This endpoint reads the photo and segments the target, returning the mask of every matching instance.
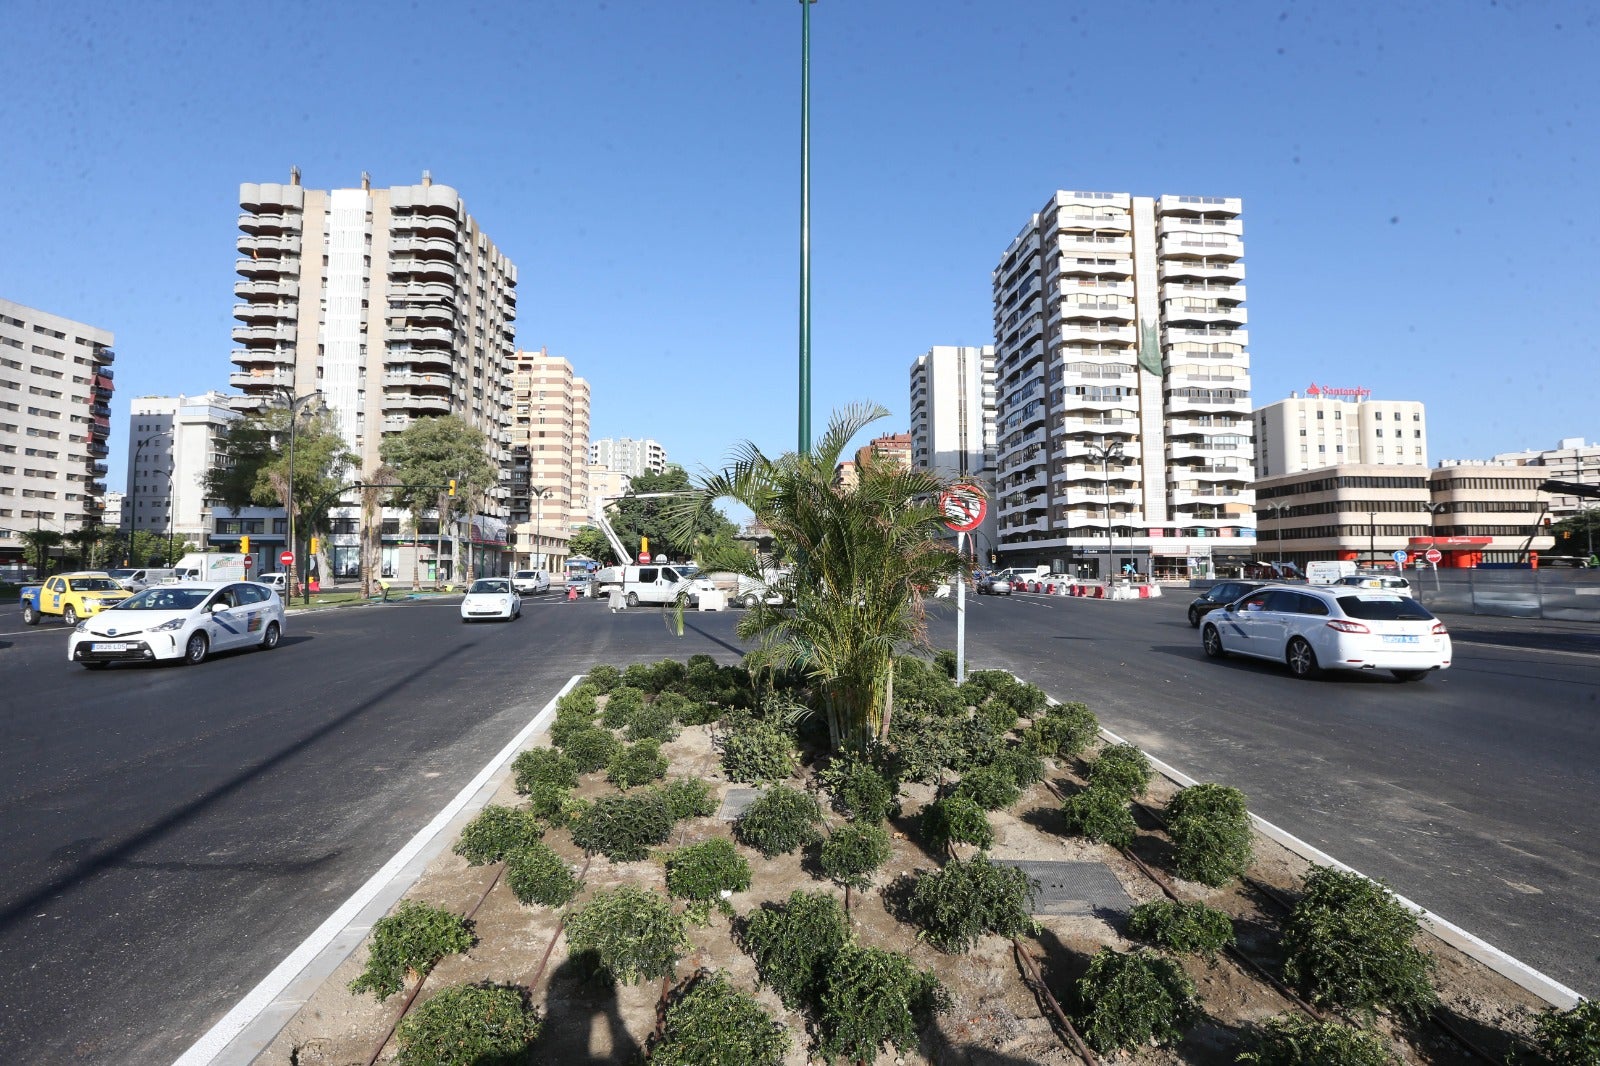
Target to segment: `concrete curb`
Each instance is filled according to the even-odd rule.
[[[430,863],[454,840],[461,826],[487,804],[509,774],[509,764],[533,736],[545,728],[553,717],[558,700],[579,683],[582,675],[574,675],[505,747],[421,830],[229,1011],[174,1062],[174,1066],[245,1066],[254,1061],[332,973],[363,941],[374,923],[385,915],[417,881]]]

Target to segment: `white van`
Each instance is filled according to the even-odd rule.
[[[691,567],[678,568],[675,564],[647,564],[604,568],[597,573],[598,592],[602,596],[613,589],[620,590],[628,607],[635,606],[642,603],[667,604],[675,601],[679,593],[689,591]]]
[[[172,568],[177,581],[234,581],[245,580],[247,575],[246,556],[234,553],[191,553],[182,557]]]
[[[139,592],[151,585],[165,583],[175,580],[174,571],[170,569],[150,568],[118,568],[107,571],[108,575],[121,586],[131,592]]]
[[[1355,575],[1358,569],[1355,561],[1327,560],[1315,560],[1307,563],[1305,570],[1308,583],[1314,585],[1331,585],[1340,583],[1343,578]]]
[[[551,579],[548,571],[541,569],[515,570],[512,575],[512,581],[515,591],[520,595],[527,595],[545,593],[549,592],[551,587]]]

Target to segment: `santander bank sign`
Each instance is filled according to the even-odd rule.
[[[1339,388],[1311,383],[1306,391],[1306,396],[1313,398],[1323,397],[1327,398],[1357,400],[1365,400],[1370,397],[1371,389],[1365,387]]]

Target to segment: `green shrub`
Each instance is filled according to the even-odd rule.
[[[1166,808],[1168,831],[1175,847],[1175,869],[1179,876],[1212,887],[1220,887],[1243,874],[1253,861],[1252,834],[1245,795],[1237,789],[1214,784],[1199,784],[1180,791]]]
[[[589,714],[566,714],[558,713],[548,730],[552,745],[564,750],[575,735],[583,731],[596,727],[596,716]]]
[[[1600,1002],[1588,999],[1565,1011],[1548,1008],[1541,1012],[1535,1023],[1533,1036],[1535,1049],[1548,1066],[1590,1066],[1600,1062]]]
[[[686,670],[691,674],[697,667],[717,667],[716,659],[707,653],[696,653],[689,656],[685,663]]]
[[[865,760],[854,756],[846,756],[836,759],[818,776],[831,795],[834,808],[853,819],[872,824],[882,823],[895,811],[896,801],[894,789],[879,771]]]
[[[1041,688],[1017,679],[1008,672],[995,670],[973,672],[961,688],[962,697],[999,732],[1004,733],[1014,728],[1019,718],[1033,718],[1048,705],[1048,696]]]
[[[621,672],[614,665],[602,664],[594,667],[586,674],[583,684],[592,687],[597,694],[609,694],[621,681]]]
[[[396,911],[374,923],[367,967],[347,986],[353,994],[372,990],[380,1002],[402,989],[408,976],[425,977],[443,956],[468,950],[476,941],[467,918],[416,900],[400,902]]]
[[[666,691],[657,695],[651,702],[651,706],[667,715],[669,721],[682,721],[685,715],[693,715],[695,711],[695,703],[685,695],[677,691]]]
[[[535,748],[519,753],[512,764],[515,787],[519,793],[527,794],[535,784],[552,784],[565,788],[575,787],[578,780],[578,771],[573,762],[563,751],[547,748]]]
[[[820,865],[825,875],[840,884],[864,890],[871,882],[873,873],[887,861],[891,853],[891,842],[888,830],[880,824],[859,822],[840,827],[822,842],[820,853]]]
[[[687,676],[687,667],[683,662],[668,658],[664,658],[649,666],[645,675],[646,683],[643,687],[650,693],[660,693],[684,682]]]
[[[669,894],[677,898],[698,901],[717,901],[722,891],[738,892],[747,890],[751,883],[751,870],[748,862],[727,838],[714,837],[676,849],[666,859],[666,883]]]
[[[956,675],[958,663],[957,653],[950,649],[938,649],[933,656],[933,663],[936,669],[953,681]]]
[[[527,808],[532,815],[553,827],[565,827],[581,808],[581,801],[575,799],[569,789],[550,784],[538,784],[529,792]]]
[[[992,765],[1008,772],[1019,787],[1024,789],[1043,780],[1047,774],[1043,759],[1036,753],[1026,746],[1016,746],[1004,749],[996,758]]]
[[[666,1009],[661,1039],[650,1049],[649,1062],[655,1066],[780,1066],[792,1041],[785,1027],[773,1019],[754,997],[733,987],[720,972],[697,980]]]
[[[849,937],[848,920],[837,897],[824,892],[812,893],[793,891],[785,904],[767,904],[743,921],[739,939],[744,950],[751,955],[763,983],[775,991],[785,1006],[796,1011],[815,1001],[821,989],[825,968]]]
[[[1256,1032],[1257,1040],[1254,1048],[1239,1055],[1239,1061],[1257,1066],[1385,1066],[1394,1060],[1380,1037],[1337,1021],[1315,1021],[1298,1014],[1283,1014],[1267,1020]]]
[[[552,849],[542,843],[537,842],[507,856],[506,881],[518,900],[525,904],[540,904],[553,907],[565,905],[578,893],[582,883],[575,874]]]
[[[573,820],[571,832],[574,843],[589,853],[599,852],[616,862],[638,861],[648,857],[650,847],[662,844],[668,839],[674,820],[664,800],[652,791],[635,795],[602,797]]]
[[[983,849],[993,843],[993,832],[984,809],[969,797],[962,795],[951,795],[936,800],[928,805],[922,813],[920,822],[922,837],[932,848],[943,849],[954,843],[973,844]]]
[[[986,719],[976,714],[951,719],[947,726],[950,748],[947,756],[949,768],[959,773],[965,773],[974,768],[991,765],[1005,749],[1005,734]]]
[[[993,863],[982,853],[970,861],[951,860],[942,870],[921,874],[916,880],[906,909],[910,919],[921,927],[929,941],[947,953],[966,953],[985,932],[1009,938],[1034,931],[1030,908],[1040,886],[1018,868]]]
[[[620,748],[621,743],[612,732],[606,729],[589,726],[571,732],[561,745],[577,772],[581,774],[593,773],[605,767]]]
[[[1183,1030],[1200,1016],[1195,987],[1176,962],[1145,950],[1125,954],[1104,947],[1092,959],[1085,975],[1076,983],[1080,1007],[1076,1021],[1085,1041],[1095,1050],[1104,1054],[1116,1049],[1134,1049],[1150,1043],[1171,1044],[1181,1039]]]
[[[673,739],[678,733],[670,706],[662,706],[658,703],[651,703],[643,706],[633,712],[627,725],[625,736],[629,741],[637,741],[647,739],[666,741]]]
[[[965,703],[950,674],[920,658],[907,655],[896,659],[893,697],[896,717],[904,710],[914,714],[925,713],[937,717],[951,717],[961,712]]]
[[[1285,977],[1315,1005],[1345,1010],[1384,1008],[1415,1017],[1424,1014],[1437,1000],[1431,984],[1432,959],[1412,943],[1420,928],[1416,915],[1402,905],[1385,886],[1354,873],[1318,866],[1306,880],[1304,892],[1285,923],[1282,939]]]
[[[532,810],[491,805],[486,807],[464,827],[453,849],[454,853],[464,858],[470,865],[477,866],[500,861],[517,848],[539,841],[544,831]]]
[[[619,748],[608,762],[606,779],[624,791],[663,778],[669,766],[669,759],[660,753],[660,740],[649,739]]]
[[[642,691],[650,689],[653,676],[653,664],[634,663],[628,666],[623,670],[620,680],[621,685],[638,689]]]
[[[1231,918],[1225,913],[1198,901],[1174,902],[1160,899],[1134,907],[1129,918],[1129,931],[1132,936],[1176,952],[1211,956],[1235,941]]]
[[[398,1066],[511,1066],[532,1061],[530,1047],[542,1032],[542,1025],[524,990],[508,986],[484,984],[450,986],[433,995],[400,1021],[397,1032],[399,1051],[393,1061]]]
[[[698,778],[680,777],[659,788],[659,793],[676,821],[694,817],[708,817],[715,814],[719,805],[718,798],[706,782]]]
[[[556,706],[557,715],[569,714],[574,716],[585,715],[592,717],[597,713],[597,697],[605,692],[609,692],[609,688],[602,688],[586,680],[558,699]],[[607,667],[597,667],[596,669],[612,669]]]
[[[954,721],[916,710],[897,710],[891,722],[889,743],[890,749],[890,779],[902,782],[932,782],[939,778],[950,763],[955,750]]]
[[[629,724],[634,714],[646,705],[646,693],[641,689],[625,684],[614,689],[606,698],[606,703],[601,715],[601,722],[606,728],[619,729]]]
[[[1091,786],[1067,798],[1063,804],[1063,811],[1068,828],[1095,841],[1118,847],[1130,847],[1136,836],[1136,826],[1127,800],[1122,794],[1103,787]]]
[[[767,789],[743,811],[735,823],[734,830],[740,842],[756,849],[768,858],[795,850],[816,841],[819,835],[817,827],[823,819],[820,805],[812,795],[778,784]]]
[[[838,1056],[849,1061],[875,1061],[882,1045],[888,1043],[905,1050],[915,1045],[917,1030],[950,1003],[946,992],[932,975],[917,969],[906,955],[847,943],[840,948],[826,969],[819,1004],[819,1022],[823,1033],[822,1050],[825,1056]]]
[[[1153,774],[1148,758],[1141,750],[1130,744],[1114,744],[1103,749],[1087,772],[1090,786],[1108,789],[1119,794],[1126,799],[1135,798],[1145,791]]]
[[[1042,716],[1035,717],[1023,736],[1024,744],[1039,755],[1060,760],[1077,758],[1097,738],[1100,726],[1097,719],[1085,704],[1074,702],[1048,706]]]
[[[964,774],[955,789],[955,794],[965,796],[987,810],[1002,810],[1011,806],[1021,797],[1021,791],[1010,771],[1002,765],[992,764],[973,768]]]
[[[593,952],[600,966],[622,983],[629,984],[673,975],[677,960],[690,949],[684,916],[674,914],[669,902],[660,895],[630,884],[597,892],[589,901],[566,916],[565,931],[572,952]]]
[[[728,732],[721,740],[723,770],[731,781],[757,783],[783,780],[793,773],[797,764],[795,743],[789,734],[777,725],[760,721],[753,721]]]

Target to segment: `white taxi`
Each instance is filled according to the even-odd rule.
[[[76,626],[67,646],[69,659],[95,670],[111,663],[177,660],[197,665],[214,652],[254,646],[268,651],[278,646],[283,636],[285,619],[282,601],[273,589],[257,582],[209,582],[191,581],[152,586]]]

